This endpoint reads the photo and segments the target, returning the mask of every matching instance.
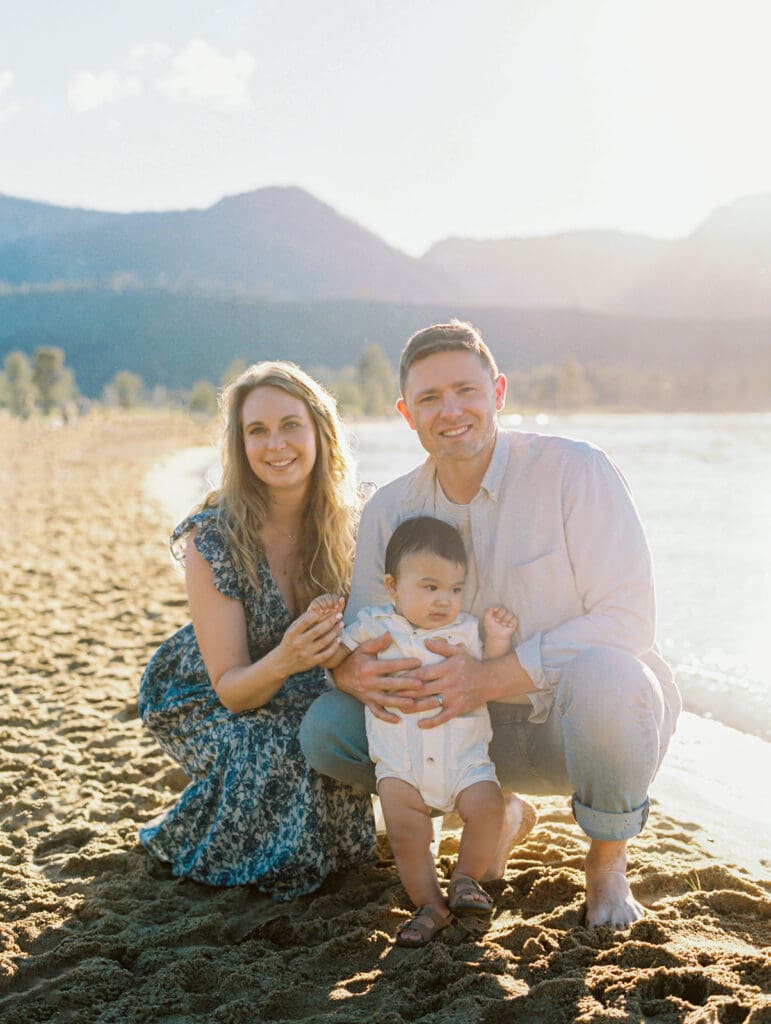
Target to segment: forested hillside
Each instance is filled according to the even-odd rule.
[[[120,291],[97,289],[0,296],[0,360],[14,348],[31,353],[39,344],[62,347],[83,393],[96,398],[118,370],[128,369],[140,374],[148,385],[185,389],[201,378],[217,382],[232,360],[290,359],[309,367],[341,368],[354,363],[366,345],[378,344],[394,367],[407,336],[424,325],[456,315],[471,319],[483,332],[503,369],[512,376],[571,361],[631,380],[657,372],[662,380],[678,378],[691,382],[695,393],[687,407],[696,407],[709,379],[709,394],[721,386],[729,408],[771,408],[771,345],[765,321],[715,322],[646,319],[574,312],[475,307],[457,303],[406,305],[364,302],[271,302],[252,298],[142,289]],[[642,391],[633,404],[660,408],[661,396]]]

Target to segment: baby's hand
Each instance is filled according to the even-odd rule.
[[[483,618],[484,631],[487,639],[510,641],[518,625],[518,619],[512,612],[501,606],[493,606],[485,611]]]
[[[344,599],[340,596],[329,594],[322,594],[314,598],[310,603],[307,609],[308,613],[314,614],[320,620],[332,614],[342,613],[344,606]]]

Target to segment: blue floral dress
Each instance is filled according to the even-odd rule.
[[[209,680],[191,623],[163,642],[142,675],[138,714],[164,750],[180,764],[192,780],[170,811],[138,831],[140,840],[152,855],[171,864],[173,874],[220,886],[250,883],[281,901],[315,890],[331,872],[366,862],[374,858],[375,833],[370,797],[311,770],[301,752],[297,733],[306,709],[327,686],[322,670],[314,669],[290,676],[270,701],[257,709],[234,715],[221,704]],[[255,592],[244,573],[236,567],[218,528],[216,509],[207,509],[184,520],[171,535],[172,548],[177,558],[191,529],[199,527],[193,543],[212,568],[212,579],[219,592],[244,603],[250,655],[256,661],[279,643],[292,618],[265,561],[259,565],[259,593]]]

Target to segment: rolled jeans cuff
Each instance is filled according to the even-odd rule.
[[[587,836],[593,839],[608,841],[626,840],[635,836],[641,832],[647,820],[649,811],[649,800],[631,811],[623,813],[599,811],[582,804],[574,794],[571,801],[573,816],[578,824]]]

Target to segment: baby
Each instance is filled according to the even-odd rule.
[[[398,724],[381,721],[365,708],[367,736],[385,823],[400,879],[417,912],[397,935],[397,945],[412,947],[423,946],[453,921],[453,914],[490,912],[494,901],[478,882],[495,857],[504,813],[503,796],[487,749],[493,733],[485,705],[431,729],[419,729],[419,720],[437,714],[435,709],[405,715],[394,707],[387,709],[401,718]],[[510,611],[496,605],[483,614],[484,647],[480,641],[478,620],[462,611],[467,556],[457,529],[433,517],[423,516],[402,521],[386,547],[384,582],[392,604],[363,609],[341,635],[341,646],[325,666],[335,668],[363,641],[390,633],[392,644],[381,658],[419,658],[424,665],[439,662],[442,657],[425,649],[424,640],[440,638],[464,646],[475,658],[497,658],[509,653],[517,619]],[[431,808],[446,812],[456,809],[464,824],[457,863],[451,878],[446,902],[440,890],[430,846],[432,837]],[[339,598],[323,594],[310,605],[322,614],[339,603]]]

